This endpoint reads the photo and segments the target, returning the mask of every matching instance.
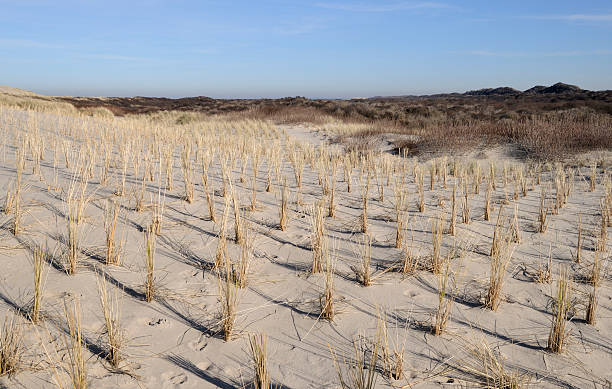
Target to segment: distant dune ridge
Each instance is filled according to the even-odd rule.
[[[559,82],[549,87],[541,86],[535,86],[522,92],[513,88],[508,87],[490,88],[482,89],[473,91],[469,91],[464,94],[468,95],[517,95],[525,93],[526,94],[539,94],[562,93],[574,93],[591,92],[583,89],[577,86]]]
[[[387,98],[437,98],[464,96],[515,96],[541,94],[603,94],[608,95],[612,93],[610,90],[593,91],[580,88],[579,86],[559,82],[553,85],[547,86],[538,85],[523,91],[517,90],[517,89],[505,86],[506,87],[485,88],[476,90],[472,90],[462,93],[448,93],[425,95],[411,95],[389,96],[375,96],[374,99]]]

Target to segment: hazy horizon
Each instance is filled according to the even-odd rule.
[[[522,90],[535,86],[563,82],[591,90],[612,89],[612,5],[602,0],[583,3],[556,1],[498,3],[480,0],[467,3],[455,0],[438,2],[418,1],[277,1],[246,2],[137,0],[128,2],[100,1],[0,0],[0,49],[3,53],[0,69],[0,84],[48,95],[91,96],[149,96],[170,97],[207,96],[215,98],[271,98],[293,96],[316,98],[341,98],[462,92],[483,88],[507,86]]]

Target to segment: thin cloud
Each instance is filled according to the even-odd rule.
[[[131,62],[142,62],[153,61],[153,58],[142,57],[128,56],[109,54],[92,54],[84,56],[87,58],[106,60],[118,61]]]
[[[280,34],[287,35],[296,35],[309,34],[322,29],[326,28],[326,25],[320,22],[304,22],[306,23],[284,24],[279,26],[274,29],[274,31]]]
[[[474,50],[460,53],[477,56],[490,57],[520,58],[527,58],[531,57],[535,58],[552,57],[572,57],[583,56],[604,55],[608,55],[612,54],[612,50],[606,49],[600,49],[602,50],[580,51],[565,51],[543,52],[534,53],[532,52],[508,52],[498,51]]]
[[[432,2],[399,2],[388,4],[362,3],[350,3],[323,2],[314,4],[318,7],[337,10],[356,12],[389,12],[407,10],[438,9],[444,9],[453,8],[449,5],[444,3]]]
[[[574,21],[577,22],[612,22],[612,14],[571,14],[567,15],[540,15],[527,17],[531,19],[548,20]]]
[[[30,48],[58,49],[62,49],[66,47],[65,46],[49,43],[31,40],[21,39],[0,39],[0,46],[7,47]]]

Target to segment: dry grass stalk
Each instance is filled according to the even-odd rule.
[[[446,156],[445,156],[441,159],[440,163],[440,167],[439,165],[438,172],[442,171],[440,172],[442,173],[443,187],[445,189],[447,189],[447,175],[448,177],[447,168],[448,162]]]
[[[597,288],[594,284],[591,291],[589,294],[587,306],[586,311],[585,320],[587,324],[594,325],[596,322],[596,311],[598,303]]]
[[[44,246],[35,246],[32,253],[34,269],[34,293],[31,310],[29,314],[30,320],[34,323],[38,323],[41,317],[41,310],[44,291],[43,271],[43,267],[46,251]]]
[[[292,165],[294,169],[294,172],[297,188],[300,189],[302,188],[302,178],[305,162],[303,153],[301,151],[293,150],[293,152],[289,154]]]
[[[464,186],[463,190],[464,194],[462,201],[462,219],[464,224],[469,224],[470,222],[470,213],[469,194],[469,190],[467,182],[467,178],[465,179],[464,180]]]
[[[430,191],[433,191],[434,187],[434,175],[435,177],[436,167],[435,160],[429,164],[430,181],[430,185],[429,186]]]
[[[455,236],[456,232],[457,207],[457,186],[456,181],[453,186],[452,196],[451,201],[451,207],[450,222],[448,232],[450,235]]]
[[[484,217],[485,222],[486,221],[490,221],[490,217],[492,212],[491,205],[491,199],[493,188],[493,186],[489,182],[485,195]]]
[[[496,170],[494,162],[490,162],[489,168],[490,166],[489,173],[489,183],[493,190],[496,190]]]
[[[594,259],[591,271],[590,278],[590,282],[594,287],[598,287],[600,285],[601,277],[601,266],[600,253],[599,251],[595,251],[594,255]]]
[[[253,175],[252,188],[251,204],[250,211],[256,211],[257,201],[256,197],[257,195],[257,181],[261,152],[260,145],[256,144],[253,151],[252,166]]]
[[[241,163],[242,161],[240,176],[240,182],[245,184],[246,180],[246,171],[248,164],[249,159],[249,155],[244,152],[244,150],[242,150]]]
[[[473,179],[474,187],[474,194],[478,195],[480,192],[480,186],[482,182],[482,172],[480,162],[477,161],[475,167]]]
[[[382,360],[383,370],[389,379],[399,380],[403,378],[404,372],[403,373],[405,344],[400,347],[397,343],[393,345],[393,351],[389,344],[387,324],[387,318],[385,312],[381,310],[378,314],[378,321],[377,329],[380,346],[380,359]]]
[[[344,181],[346,182],[347,186],[347,192],[351,194],[351,191],[352,171],[353,167],[351,159],[349,155],[346,155],[343,161],[344,173]]]
[[[105,327],[105,331],[107,339],[107,345],[108,349],[105,356],[107,360],[113,368],[118,368],[123,358],[124,335],[120,325],[120,319],[121,313],[119,303],[119,298],[117,293],[111,294],[107,289],[106,279],[102,276],[98,278],[98,289],[101,307],[104,315]]]
[[[503,220],[503,205],[499,207],[498,215],[496,225],[494,229],[494,233],[490,252],[490,256],[493,257],[497,256],[499,249],[500,243],[502,238]]]
[[[547,196],[545,188],[542,188],[540,202],[539,212],[538,217],[538,221],[539,225],[538,228],[538,232],[543,233],[546,231],[548,223],[547,224],[548,209],[546,206],[546,196]]]
[[[247,287],[250,266],[250,262],[252,254],[253,241],[252,232],[249,222],[244,222],[242,225],[243,231],[243,235],[244,239],[240,246],[240,259],[238,263],[238,268],[236,272],[236,283],[238,287],[243,288]]]
[[[236,283],[235,277],[232,277],[230,265],[230,260],[225,260],[225,273],[223,277],[219,271],[217,274],[221,308],[221,318],[223,337],[226,342],[232,339],[234,334],[235,323],[237,315],[238,295],[238,286]]]
[[[378,190],[379,198],[378,196],[378,201],[382,203],[383,201],[384,203],[384,177],[382,177],[382,174],[378,167],[377,162],[378,161],[374,161],[373,164],[374,170],[374,174]]]
[[[570,309],[572,284],[568,270],[565,266],[560,271],[552,318],[551,327],[548,339],[547,347],[551,352],[560,353],[564,350],[569,335],[569,331],[565,331]]]
[[[489,344],[483,339],[477,344],[470,344],[467,351],[470,358],[461,362],[459,369],[469,373],[480,382],[477,383],[484,387],[494,389],[519,389],[528,387],[531,377],[526,374],[515,371],[509,371],[507,367],[503,356],[493,350]]]
[[[68,211],[67,218],[67,261],[68,265],[67,270],[68,274],[72,275],[76,273],[78,263],[80,255],[80,231],[78,219],[78,211],[74,204],[74,200],[71,193],[69,195],[66,202]]]
[[[166,150],[166,159],[165,157],[166,165],[166,188],[169,192],[173,190],[173,183],[174,153],[174,149],[175,148],[171,147]],[[160,165],[162,162],[161,157],[160,159]],[[161,175],[161,170],[159,174]],[[161,176],[160,178],[161,181]]]
[[[266,187],[265,190],[268,193],[272,192],[272,181],[273,165],[272,161],[268,160],[267,169]]]
[[[232,187],[232,198],[234,217],[234,239],[236,244],[240,244],[243,240],[242,231],[243,233],[242,224],[242,216],[240,206],[240,201],[236,192]]]
[[[64,339],[65,346],[68,352],[69,361],[68,372],[72,382],[73,389],[87,389],[87,371],[85,357],[85,341],[82,333],[80,304],[77,299],[70,305],[66,300],[64,303],[65,316],[68,329],[68,339]]]
[[[507,268],[512,256],[513,250],[510,237],[506,237],[501,240],[496,255],[491,258],[491,262],[489,286],[487,294],[485,298],[485,306],[496,312],[501,302],[502,294],[502,288]]]
[[[377,371],[377,367],[379,355],[380,339],[375,342],[369,355],[365,342],[361,336],[353,340],[354,358],[343,357],[343,366],[341,366],[335,350],[329,346],[333,361],[337,372],[340,385],[342,389],[373,389],[376,387]]]
[[[16,317],[7,313],[5,317],[3,326],[0,329],[0,377],[5,376],[12,376],[22,369],[24,364],[23,357],[25,350],[23,342],[23,333],[22,329],[18,324]]]
[[[330,252],[327,239],[323,239],[323,250],[325,258],[325,273],[324,277],[325,281],[324,292],[320,299],[321,313],[321,318],[331,321],[335,315],[334,295],[335,291],[334,282],[334,275],[335,267],[333,263],[333,253]]]
[[[411,233],[411,244],[404,243],[403,245],[402,254],[403,258],[402,265],[402,273],[407,274],[414,273],[418,268],[419,264],[419,260],[413,251],[414,249],[414,231],[412,228]]]
[[[437,336],[442,334],[445,330],[451,313],[453,301],[452,297],[448,297],[447,293],[450,286],[449,283],[452,276],[450,266],[450,256],[446,262],[442,264],[443,270],[438,273],[438,290],[439,304],[434,318],[434,322],[432,328],[432,333]]]
[[[13,209],[13,219],[11,231],[15,237],[22,231],[22,225],[23,208],[22,203],[23,181],[23,171],[25,167],[25,141],[22,146],[16,149],[16,176],[14,194],[9,198]]]
[[[538,275],[536,281],[539,283],[552,283],[552,242],[549,247],[549,252],[547,264],[543,268],[541,264],[539,264],[538,269]]]
[[[591,169],[591,173],[589,181],[590,184],[589,189],[590,192],[594,192],[595,190],[597,175],[597,164],[592,164]]]
[[[362,203],[361,226],[361,232],[366,233],[368,232],[368,203],[370,183],[370,174],[369,167],[365,167],[367,168],[365,184],[362,181],[361,190]]]
[[[145,301],[150,302],[154,299],[155,291],[155,280],[154,273],[155,263],[154,261],[156,245],[156,237],[153,230],[153,226],[149,226],[144,229],[145,260],[145,269],[146,273],[145,280]]]
[[[148,159],[146,162],[147,166],[143,172],[143,175],[141,181],[140,187],[140,191],[136,198],[136,203],[135,210],[139,213],[144,211],[145,207],[144,200],[145,202],[146,182],[146,172],[148,168],[149,164],[149,163]]]
[[[439,275],[442,270],[443,266],[443,257],[441,254],[441,250],[443,235],[443,220],[441,215],[432,221],[432,272]]]
[[[6,195],[4,205],[2,209],[2,212],[7,215],[9,215],[13,210],[13,202],[14,198],[12,193],[8,190]],[[14,226],[13,229],[14,231]]]
[[[577,240],[576,253],[574,257],[576,263],[580,264],[582,257],[582,231],[581,216],[579,213],[578,217],[578,221],[577,225],[578,231],[578,236]]]
[[[118,217],[120,212],[120,206],[119,202],[109,200],[106,202],[104,223],[106,236],[106,265],[119,265],[120,261],[121,248],[116,247],[115,237]]]
[[[192,170],[191,149],[191,145],[185,145],[181,153],[181,162],[184,184],[185,193],[184,198],[189,204],[193,203],[194,199],[194,187],[192,179]]]
[[[281,231],[285,231],[287,229],[288,215],[288,209],[287,209],[289,193],[286,181],[286,178],[283,177],[281,196],[280,214],[279,219],[279,227]]]
[[[123,196],[125,193],[125,186],[127,174],[129,158],[127,157],[130,155],[131,151],[129,143],[122,146],[120,151],[121,163],[121,167],[122,167],[120,176],[117,178],[121,180],[120,181],[117,186],[115,193],[116,196]]]
[[[328,216],[331,217],[335,217],[335,193],[336,179],[337,161],[334,159],[332,162],[332,168],[331,175],[330,179],[331,183],[329,195],[328,212]]]
[[[269,372],[267,366],[267,336],[263,333],[258,335],[251,335],[249,338],[249,343],[252,361],[253,363],[255,376],[254,378],[253,385],[255,389],[269,389],[271,386],[271,381]]]
[[[417,175],[416,177],[417,181],[417,189],[419,197],[418,200],[418,208],[419,212],[423,213],[425,211],[424,190],[423,184],[424,176],[423,168],[421,167],[416,171]]]
[[[218,240],[215,258],[215,263],[214,268],[219,269],[223,263],[224,260],[227,256],[226,252],[227,250],[227,239],[226,234],[227,224],[229,216],[230,198],[225,196],[225,204],[220,229],[218,235]]]
[[[396,224],[396,231],[395,248],[401,248],[403,240],[403,235],[405,220],[404,222],[405,214],[405,204],[406,194],[399,182],[395,182],[395,202]]]
[[[514,210],[514,214],[513,219],[510,226],[510,233],[512,242],[519,244],[521,243],[521,235],[518,218],[518,205],[519,204],[515,203]]]
[[[208,188],[208,179],[207,175],[202,175],[202,178],[204,190],[208,207],[209,216],[211,220],[215,223],[217,222],[215,208],[214,196],[215,196],[214,192],[214,188]]]
[[[356,270],[357,277],[360,283],[364,286],[370,286],[372,282],[371,275],[371,250],[372,240],[370,234],[363,234],[363,238],[362,243],[360,246],[360,250],[361,264],[360,268]]]
[[[607,228],[608,224],[607,220],[608,212],[605,206],[604,200],[602,200],[600,206],[601,211],[600,226],[600,232],[597,239],[597,243],[596,250],[600,252],[607,252]]]
[[[158,189],[158,193],[157,198],[153,205],[152,212],[152,224],[155,235],[160,236],[162,231],[163,216],[165,207],[165,194],[162,194],[161,189],[161,185]]]
[[[320,273],[323,269],[323,261],[326,254],[324,251],[326,249],[325,236],[325,226],[323,212],[323,200],[319,200],[313,205],[311,213],[311,244],[313,255],[312,273]]]

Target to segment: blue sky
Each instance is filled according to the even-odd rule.
[[[501,86],[525,89],[537,84],[547,85],[560,81],[576,84],[588,89],[612,89],[612,3],[608,0],[571,1],[559,0],[475,0],[471,1],[335,0],[308,1],[136,0],[0,0],[0,85],[7,85],[52,95],[156,96],[267,97],[297,96],[334,97],[438,93]]]

